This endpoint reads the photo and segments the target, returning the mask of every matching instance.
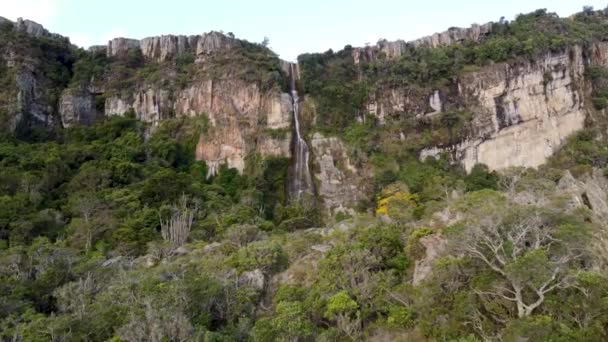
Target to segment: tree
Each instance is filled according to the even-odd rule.
[[[174,205],[171,210],[172,211],[170,219],[166,220],[160,218],[161,232],[163,239],[171,242],[174,247],[182,246],[187,240],[193,224],[195,215],[198,211],[198,205],[190,206],[188,197],[183,194],[178,205]]]
[[[71,224],[74,228],[72,239],[75,242],[84,240],[84,248],[87,252],[90,251],[95,240],[106,231],[112,229],[113,221],[112,215],[109,209],[95,194],[89,193],[78,193],[70,198],[70,205],[73,212],[80,216],[81,219],[73,219]]]
[[[478,261],[490,270],[498,277],[484,282],[475,288],[475,293],[482,298],[507,300],[516,304],[518,318],[527,317],[544,302],[547,294],[555,290],[570,288],[576,285],[576,277],[572,269],[583,270],[585,263],[579,263],[585,257],[585,245],[588,237],[585,225],[559,224],[558,215],[545,209],[534,207],[523,208],[510,203],[499,197],[481,196],[471,219],[464,222],[464,228],[459,228],[457,234],[451,240],[455,252]]]
[[[271,340],[278,341],[293,341],[306,340],[313,335],[314,327],[309,319],[305,315],[306,311],[302,303],[298,301],[293,302],[289,301],[282,301],[276,305],[276,315],[271,319],[262,319],[257,322],[252,332],[252,337],[253,341],[267,341]]]
[[[354,340],[357,340],[357,336],[361,327],[361,321],[360,317],[359,306],[350,296],[346,291],[341,291],[328,299],[327,309],[325,313],[325,318],[334,319],[339,329],[343,331],[347,336]]]

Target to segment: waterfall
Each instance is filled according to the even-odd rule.
[[[305,193],[312,195],[314,194],[312,180],[309,167],[309,149],[301,133],[299,117],[299,98],[296,85],[296,81],[298,76],[297,64],[290,64],[289,69],[290,92],[292,103],[292,108],[295,134],[292,142],[293,160],[292,169],[290,173],[289,188],[289,195],[292,200],[300,201]]]

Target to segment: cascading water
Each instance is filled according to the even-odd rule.
[[[292,169],[290,173],[289,188],[289,195],[292,200],[301,201],[303,194],[314,194],[312,180],[309,168],[309,149],[301,133],[299,118],[299,98],[296,86],[296,80],[298,76],[297,64],[290,64],[289,75],[292,104],[295,135],[292,142],[293,152],[293,160]]]

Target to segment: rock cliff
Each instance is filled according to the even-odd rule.
[[[189,36],[179,35],[168,35],[149,37],[140,40],[124,38],[116,38],[109,41],[106,49],[108,57],[121,56],[127,55],[129,51],[140,50],[142,54],[145,58],[159,62],[167,61],[179,56],[189,53],[198,56],[218,52],[225,51],[237,44],[237,40],[232,36],[227,35],[217,32],[211,32],[206,34]],[[94,48],[99,50],[99,47]]]
[[[353,58],[356,65],[361,61],[365,61],[369,62],[375,60],[381,56],[385,57],[390,60],[400,57],[407,48],[417,48],[421,47],[434,48],[443,47],[468,41],[473,42],[479,42],[492,32],[493,23],[490,22],[483,25],[473,25],[469,28],[451,28],[447,31],[435,34],[408,42],[403,40],[389,41],[382,39],[374,46],[370,46],[353,49]]]
[[[313,163],[315,172],[314,176],[317,182],[318,193],[329,216],[341,212],[347,214],[352,214],[359,201],[367,199],[369,195],[370,185],[367,180],[369,177],[369,170],[360,167],[356,167],[349,158],[347,148],[341,140],[335,137],[326,137],[319,133],[315,133],[312,138],[311,143],[312,151],[314,158]]]
[[[33,127],[41,127],[45,128],[61,126],[57,111],[59,93],[65,86],[64,80],[57,76],[64,73],[69,75],[69,69],[73,61],[72,47],[68,39],[58,35],[50,33],[41,25],[29,20],[19,18],[16,22],[0,17],[0,85],[0,120],[0,130],[26,135]]]
[[[81,89],[68,89],[62,93],[59,103],[59,111],[61,114],[61,122],[63,127],[69,127],[78,123],[86,125],[90,125],[97,121],[103,113],[98,113],[95,104],[95,96],[88,91]]]
[[[7,24],[12,25],[15,31],[22,32],[34,37],[41,37],[45,36],[47,37],[54,36],[61,37],[58,35],[52,34],[48,31],[41,25],[33,21],[21,18],[18,18],[16,22],[10,20],[0,16],[0,25]]]
[[[457,96],[467,109],[473,112],[473,134],[464,141],[454,146],[428,148],[421,152],[421,159],[447,152],[463,164],[466,170],[470,170],[478,163],[486,164],[492,169],[501,169],[514,166],[537,167],[544,163],[561,145],[568,136],[583,128],[589,107],[586,103],[586,92],[588,88],[584,75],[587,61],[581,46],[574,46],[560,53],[554,53],[532,62],[501,63],[464,75],[457,83]],[[600,51],[606,51],[608,45],[601,43],[595,47]],[[594,58],[593,63],[605,63],[600,54],[600,58]]]
[[[259,153],[264,156],[278,156],[289,157],[290,134],[288,129],[291,125],[291,106],[289,95],[277,89],[262,90],[258,84],[250,83],[237,79],[201,79],[192,82],[183,89],[177,89],[158,87],[143,87],[131,93],[108,96],[105,102],[105,116],[122,115],[132,110],[138,119],[156,125],[162,120],[174,117],[187,117],[206,116],[209,120],[211,128],[207,134],[202,135],[196,150],[196,158],[207,162],[210,174],[215,174],[221,164],[226,164],[242,172],[245,166],[245,157],[251,153]],[[282,136],[278,136],[272,131],[283,132]]]
[[[0,114],[7,113],[2,128],[13,132],[22,126],[68,127],[78,124],[89,125],[104,117],[130,113],[154,127],[164,120],[182,117],[207,117],[210,129],[200,136],[195,157],[208,163],[210,176],[223,164],[244,171],[246,157],[253,154],[292,158],[293,105],[287,78],[293,68],[298,74],[300,66],[281,61],[266,47],[240,40],[229,34],[214,32],[198,35],[165,35],[140,39],[114,38],[107,45],[90,47],[85,67],[75,68],[74,48],[66,38],[50,33],[39,24],[26,20],[10,21],[0,17],[0,23],[14,33],[30,37],[25,40],[33,50],[6,43],[0,51],[0,70],[7,69],[7,82],[13,84],[0,95]],[[446,153],[470,171],[478,162],[497,170],[513,166],[536,167],[544,163],[561,145],[568,136],[583,128],[592,108],[589,99],[593,86],[585,76],[589,65],[608,65],[608,43],[599,42],[589,46],[574,45],[534,58],[512,60],[504,63],[488,63],[469,72],[460,72],[441,84],[412,85],[405,82],[374,81],[359,113],[342,113],[362,118],[362,113],[371,113],[381,126],[393,117],[410,116],[428,121],[452,111],[466,111],[472,115],[466,135],[448,143],[428,145],[419,153],[422,159]],[[315,119],[304,114],[303,137],[310,147],[310,159],[316,192],[329,216],[339,211],[349,212],[359,201],[369,199],[370,167],[361,163],[354,165],[349,156],[349,147],[337,136],[330,137],[316,132]],[[381,40],[374,46],[344,50],[358,78],[366,78],[364,68],[373,62],[394,63],[414,49],[425,48],[435,49],[466,42],[482,42],[493,34],[493,23],[462,29],[455,28],[410,42]],[[298,79],[293,90],[299,90],[303,106],[314,107],[314,101]],[[65,80],[53,75],[73,74],[73,78]],[[402,132],[399,140],[406,140]]]

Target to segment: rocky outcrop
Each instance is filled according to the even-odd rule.
[[[142,89],[128,95],[116,95],[108,97],[105,102],[105,116],[120,115],[133,111],[138,119],[154,124],[171,117],[188,117],[207,116],[211,127],[208,133],[202,135],[196,149],[196,158],[208,163],[210,175],[214,175],[223,163],[242,172],[245,166],[245,158],[251,151],[266,156],[278,156],[289,157],[290,153],[289,147],[290,137],[289,128],[291,124],[291,104],[289,95],[276,90],[262,91],[257,84],[245,82],[237,79],[215,80],[197,80],[186,88],[174,91],[160,88],[152,88]],[[271,130],[276,130],[283,134],[272,134]]]
[[[0,130],[4,132],[23,134],[27,135],[30,129],[35,127],[46,128],[55,128],[60,122],[57,114],[58,96],[65,84],[57,80],[57,75],[50,75],[48,70],[43,67],[51,63],[55,67],[59,66],[64,67],[63,71],[69,73],[69,65],[71,58],[71,46],[67,38],[51,33],[38,23],[20,18],[16,22],[0,17],[0,25],[3,25],[3,30],[12,30],[29,36],[33,39],[24,39],[19,35],[2,35],[0,43],[0,78],[10,81],[9,85],[0,88],[0,112],[2,119]],[[53,41],[52,53],[47,54],[36,39],[43,37]],[[57,73],[56,69],[50,69]]]
[[[67,89],[62,94],[59,103],[59,112],[61,117],[62,127],[69,127],[75,124],[91,125],[100,118],[95,106],[95,96],[92,94],[85,90],[73,89]]]
[[[139,49],[140,45],[140,41],[135,39],[121,38],[114,38],[108,42],[107,51],[107,56],[110,57],[117,56],[122,57],[127,56],[130,50]]]
[[[288,127],[291,121],[291,105],[286,94],[262,92],[257,85],[234,81],[209,81],[198,84],[184,90],[178,94],[174,107],[176,115],[194,116],[202,113],[206,113],[213,128],[208,134],[201,135],[196,151],[196,159],[205,160],[209,168],[210,175],[215,173],[220,165],[225,164],[242,172],[245,166],[245,157],[250,153],[255,152],[265,156],[290,156],[289,144],[291,135],[287,134],[275,139],[265,131],[271,129],[282,129]]]
[[[458,82],[458,98],[465,103],[465,108],[474,114],[473,125],[474,135],[456,146],[430,148],[421,152],[421,159],[447,152],[463,164],[466,170],[471,170],[475,164],[482,163],[493,169],[500,169],[513,166],[536,167],[544,163],[560,146],[569,135],[583,128],[587,112],[585,101],[585,82],[584,78],[585,64],[582,47],[575,46],[561,53],[550,54],[534,62],[497,64],[466,75]]]
[[[24,32],[34,37],[49,36],[51,35],[42,25],[30,20],[19,18],[18,17],[15,27],[16,30]]]
[[[13,25],[13,29],[17,31],[22,32],[34,37],[50,36],[54,36],[61,37],[58,35],[52,34],[47,30],[40,24],[30,20],[21,18],[18,18],[16,22],[14,22],[4,17],[0,17],[0,25],[9,24]]]
[[[141,40],[122,38],[116,38],[109,41],[107,47],[107,57],[123,57],[133,50],[140,50],[142,54],[145,58],[159,62],[171,60],[179,56],[189,53],[195,56],[199,56],[229,50],[239,42],[234,37],[226,35],[222,33],[213,31],[205,34],[188,36],[180,35],[165,35],[145,38]]]
[[[195,49],[198,36],[182,36],[164,35],[162,36],[151,37],[142,39],[139,43],[143,55],[151,59],[158,61],[165,61],[184,54],[187,51],[192,51]]]
[[[579,180],[575,179],[568,170],[560,180],[558,184],[558,190],[560,194],[569,197],[569,206],[572,208],[586,207],[592,211],[598,219],[599,223],[604,224],[608,221],[608,181],[600,169],[594,169],[592,173],[584,176]]]
[[[493,23],[490,22],[483,25],[473,25],[469,28],[451,28],[444,32],[438,33],[412,41],[408,42],[402,40],[392,41],[388,41],[384,39],[379,40],[376,45],[353,49],[352,53],[355,64],[359,64],[361,61],[370,62],[377,60],[381,56],[387,59],[394,59],[400,57],[408,47],[415,48],[423,47],[434,48],[443,47],[462,43],[466,41],[479,42],[492,32]]]
[[[423,259],[416,261],[415,266],[412,283],[414,285],[419,285],[423,281],[431,274],[433,266],[436,260],[440,258],[447,248],[447,240],[439,234],[435,234],[426,236],[419,239],[419,243],[425,248],[425,255]]]
[[[16,111],[17,115],[14,116],[14,122],[12,125],[13,131],[17,124],[24,119],[31,123],[41,124],[48,127],[52,126],[56,123],[53,114],[52,104],[50,104],[45,96],[45,88],[40,84],[42,80],[36,77],[35,72],[23,69],[17,73],[15,80],[17,92],[16,107]]]
[[[369,196],[367,191],[369,184],[366,180],[365,168],[355,167],[348,156],[346,147],[338,138],[332,137],[326,137],[319,133],[315,133],[312,138],[311,143],[313,162],[314,177],[317,185],[317,191],[324,207],[327,215],[331,216],[339,212],[348,213],[352,213],[353,209],[360,200],[366,199]]]
[[[451,28],[444,32],[438,33],[409,42],[415,47],[421,47],[421,46],[433,48],[452,45],[466,41],[478,42],[492,32],[493,23],[490,22],[482,25],[473,25],[469,28]]]

